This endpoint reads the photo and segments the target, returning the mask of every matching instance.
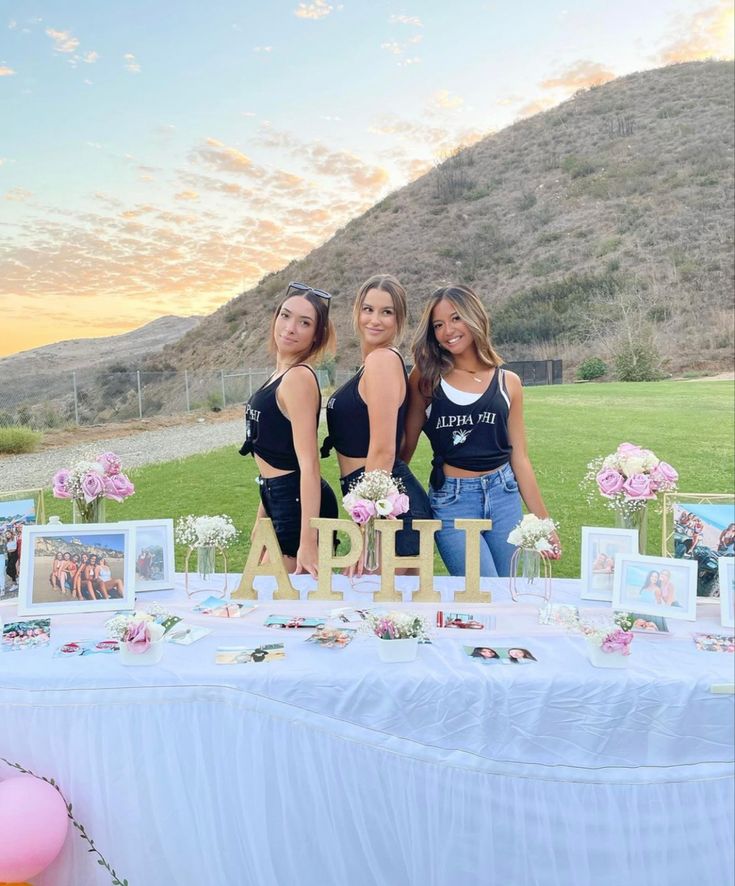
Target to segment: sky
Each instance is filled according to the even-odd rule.
[[[531,0],[348,0],[344,1],[254,0],[156,0],[35,2],[31,0],[2,0],[0,20],[0,356],[63,340],[119,334],[165,315],[208,314],[293,259],[301,258],[385,195],[420,176],[453,150],[556,104],[582,89],[630,73],[680,61],[733,57],[733,14],[730,0]]]

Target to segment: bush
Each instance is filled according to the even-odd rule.
[[[638,341],[626,342],[614,356],[615,366],[615,372],[618,380],[627,382],[650,381],[660,381],[663,375],[660,369],[661,361],[660,356],[652,341]]]
[[[605,375],[607,371],[607,366],[599,357],[591,357],[583,361],[579,366],[576,373],[577,378],[583,380],[591,380],[599,378]]]
[[[0,453],[7,453],[16,454],[34,452],[38,447],[42,439],[42,434],[28,427],[0,427]]]

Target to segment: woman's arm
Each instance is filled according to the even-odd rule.
[[[319,406],[319,394],[312,370],[298,365],[288,372],[280,386],[277,396],[279,404],[291,423],[295,449],[300,471],[301,528],[299,546],[297,553],[295,574],[310,573],[314,578],[318,578],[318,559],[317,530],[310,526],[310,518],[319,516],[321,497],[321,484],[319,454],[317,443],[317,410]]]
[[[364,390],[361,394],[368,408],[370,436],[365,471],[380,469],[391,473],[396,457],[396,427],[398,411],[405,396],[405,381],[403,365],[401,359],[395,352],[385,348],[380,348],[367,355],[362,381]]]
[[[426,408],[430,401],[421,393],[419,388],[420,378],[417,367],[414,367],[409,375],[408,384],[409,399],[405,425],[405,433],[399,456],[404,462],[409,463],[415,451],[421,431],[426,420]]]
[[[508,421],[508,435],[512,450],[510,463],[517,480],[522,498],[528,510],[540,518],[547,518],[549,515],[543,500],[528,453],[523,413],[523,391],[519,377],[514,373],[505,370],[505,378],[511,403]],[[555,531],[552,536],[552,543],[556,549],[547,555],[556,560],[561,554],[561,548],[558,536]]]

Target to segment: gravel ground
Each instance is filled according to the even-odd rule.
[[[0,458],[0,490],[8,491],[49,486],[54,473],[61,468],[68,466],[90,452],[113,451],[121,457],[124,471],[148,464],[169,461],[231,445],[242,444],[244,430],[243,419],[233,421],[193,424],[148,430],[126,436],[101,437],[94,441],[86,440],[75,445],[58,447],[41,452]]]

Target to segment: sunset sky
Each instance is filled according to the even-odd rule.
[[[523,3],[512,0],[360,0],[299,2],[128,0],[123,4],[78,0],[61,3],[6,0],[0,38],[0,356],[65,339],[122,333],[166,314],[207,314],[294,258],[300,258],[379,199],[425,172],[447,151],[558,103],[580,89],[624,74],[678,61],[733,55],[732,3],[683,0],[539,0]]]

